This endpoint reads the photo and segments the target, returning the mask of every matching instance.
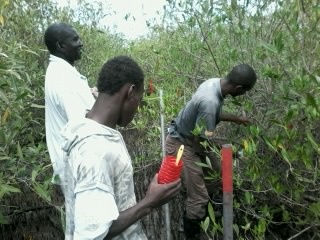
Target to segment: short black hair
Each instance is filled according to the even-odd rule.
[[[65,36],[65,32],[74,28],[70,25],[65,23],[53,23],[55,24],[51,24],[46,30],[44,36],[44,41],[47,48],[51,54],[54,54],[56,51],[57,47],[57,43],[62,41],[64,36]]]
[[[117,56],[107,61],[103,66],[100,72],[97,84],[98,92],[105,93],[112,95],[117,92],[127,83],[131,83],[137,86],[138,88],[142,86],[144,81],[144,75],[143,71],[139,65],[131,58],[127,56]]]
[[[257,80],[257,78],[256,74],[254,70],[250,65],[246,64],[240,64],[236,66],[228,73],[228,74],[226,78],[229,83],[236,85],[241,85],[249,90],[254,86]]]

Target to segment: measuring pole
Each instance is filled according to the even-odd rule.
[[[164,118],[164,108],[163,95],[163,91],[164,90],[160,89],[160,111],[161,129],[162,148],[162,153],[163,159],[164,159],[166,155],[165,148],[165,137]],[[164,205],[163,206],[163,210],[165,214],[165,220],[166,238],[167,240],[171,240],[170,218],[169,207],[168,203]]]
[[[226,240],[233,240],[233,170],[232,149],[232,145],[230,144],[223,144],[222,147],[221,155],[222,161],[222,172],[223,194],[223,239]]]

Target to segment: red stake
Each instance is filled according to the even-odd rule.
[[[222,146],[222,170],[223,188],[223,192],[233,192],[233,185],[232,170],[233,166],[232,155],[232,145],[230,144],[226,144]]]
[[[150,79],[149,82],[149,91],[150,95],[154,93],[154,88],[152,79]]]
[[[226,144],[222,146],[221,154],[222,160],[222,173],[223,195],[223,239],[226,240],[232,240],[233,238],[233,168],[232,149],[232,145],[230,144]]]

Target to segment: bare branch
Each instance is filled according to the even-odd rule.
[[[287,239],[290,240],[291,240],[299,236],[306,231],[307,231],[312,227],[314,226],[310,226],[306,228],[301,231],[293,236]]]
[[[220,76],[221,76],[222,73],[221,72],[216,59],[211,48],[209,43],[208,43],[206,35],[203,30],[203,28],[196,14],[195,13],[195,17],[198,24],[205,43],[210,53],[210,55],[211,55],[217,69]]]

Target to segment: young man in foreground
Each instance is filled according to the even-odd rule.
[[[139,220],[148,214],[154,209],[166,203],[179,193],[181,185],[180,180],[167,184],[159,185],[157,173],[152,181],[144,198],[138,204],[134,193],[133,170],[131,160],[121,134],[115,129],[117,125],[124,126],[131,122],[143,97],[144,87],[144,76],[143,72],[136,62],[127,56],[120,56],[107,61],[100,72],[97,86],[99,94],[93,108],[87,113],[86,118],[76,120],[67,124],[62,133],[64,140],[63,149],[65,153],[65,175],[67,180],[66,185],[66,222],[67,226],[66,239],[127,239],[134,240],[147,239],[142,230]]]

